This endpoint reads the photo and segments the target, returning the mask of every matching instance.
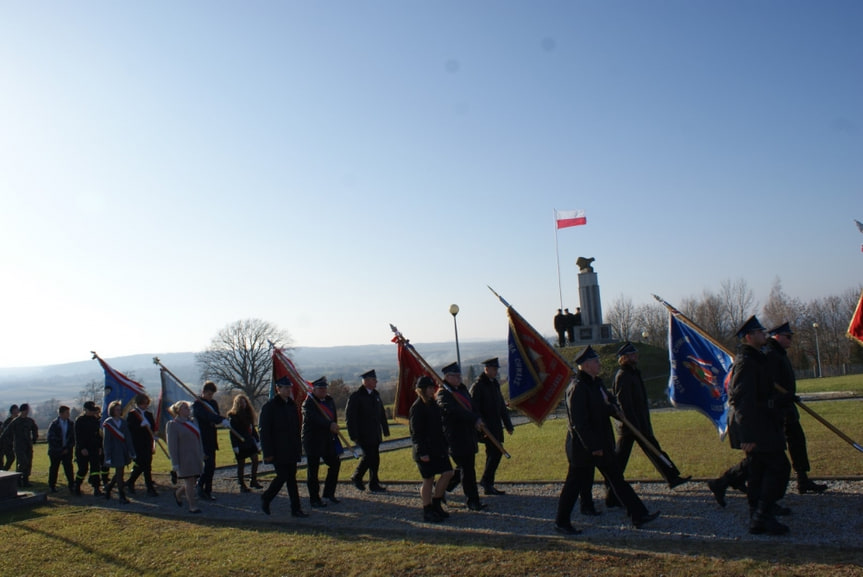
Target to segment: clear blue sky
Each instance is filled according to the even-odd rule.
[[[788,294],[805,300],[842,292],[861,283],[863,237],[852,222],[863,217],[863,1],[399,1],[285,2],[0,2],[0,259],[2,263],[0,367],[85,360],[94,349],[104,356],[201,350],[224,325],[243,318],[260,317],[290,332],[297,347],[388,343],[392,322],[416,343],[452,340],[451,303],[457,303],[460,339],[505,339],[505,310],[485,286],[493,287],[539,329],[548,334],[559,299],[553,209],[585,209],[589,224],[558,232],[564,306],[578,306],[576,257],[594,257],[605,308],[623,294],[640,305],[656,292],[673,303],[743,277],[763,304],[777,276]]]

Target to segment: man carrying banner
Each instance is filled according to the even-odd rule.
[[[679,471],[667,455],[662,451],[653,431],[650,417],[647,393],[640,371],[637,366],[639,357],[638,350],[631,342],[627,341],[617,351],[619,369],[615,375],[612,392],[625,417],[642,434],[638,436],[620,422],[617,427],[617,442],[615,452],[621,472],[625,472],[633,445],[636,441],[653,465],[672,488],[689,481],[691,477],[682,478]],[[612,491],[608,491],[606,499],[607,506],[619,506]],[[646,447],[645,442],[651,443],[652,447]]]
[[[497,378],[500,366],[499,359],[495,357],[482,362],[484,370],[471,387],[470,392],[474,407],[487,427],[487,434],[492,434],[501,445],[504,439],[504,427],[511,436],[514,430],[505,402],[500,390],[500,384]],[[486,458],[484,471],[480,481],[486,495],[503,495],[505,492],[494,487],[496,471],[502,458],[502,452],[494,445],[487,435],[484,439]]]
[[[560,496],[555,526],[558,531],[567,534],[574,534],[578,532],[570,523],[571,511],[583,486],[592,483],[592,466],[598,468],[619,502],[623,504],[635,527],[639,528],[659,516],[659,511],[650,513],[630,485],[625,481],[614,452],[614,435],[609,418],[618,415],[619,409],[610,403],[611,396],[605,388],[599,375],[601,368],[599,355],[588,345],[575,359],[579,371],[567,389],[565,398],[569,421],[569,429],[567,435],[567,454],[570,464],[566,480]]]
[[[379,394],[376,389],[377,385],[376,370],[371,370],[361,375],[362,385],[348,398],[345,415],[349,438],[362,447],[363,455],[350,479],[359,491],[365,491],[364,474],[369,471],[369,489],[373,492],[383,492],[387,489],[380,483],[379,474],[380,456],[379,449],[383,436],[388,437],[390,433],[385,410]]]
[[[782,535],[788,532],[788,527],[775,519],[774,505],[784,494],[790,471],[790,465],[785,455],[785,438],[783,430],[785,412],[793,401],[793,395],[776,393],[766,355],[761,350],[767,340],[765,329],[753,314],[738,330],[737,335],[741,342],[734,360],[731,379],[728,390],[730,408],[729,419],[729,435],[732,448],[743,450],[748,458],[748,485],[747,490],[750,513],[749,533],[756,534]]]
[[[797,474],[797,481],[798,493],[803,494],[808,492],[821,493],[827,489],[827,485],[815,483],[808,476],[810,466],[806,444],[806,438],[800,423],[800,417],[796,406],[792,403],[786,411],[784,422],[784,430],[793,469]],[[770,330],[766,350],[767,359],[773,380],[791,395],[796,395],[796,380],[793,368],[787,354],[787,350],[792,344],[793,332],[787,322]]]
[[[307,459],[307,487],[312,507],[325,507],[326,503],[322,502],[318,474],[321,460],[328,468],[322,497],[335,504],[340,502],[335,496],[340,468],[340,454],[343,450],[337,436],[339,428],[335,403],[333,399],[328,393],[328,382],[326,377],[321,377],[312,383],[313,389],[311,395],[307,395],[302,407],[302,440]]]

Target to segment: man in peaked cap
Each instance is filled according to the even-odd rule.
[[[345,414],[349,437],[362,448],[363,454],[350,480],[360,492],[365,490],[364,474],[369,471],[369,489],[373,492],[383,492],[387,489],[380,483],[379,476],[380,455],[379,450],[383,435],[388,437],[390,433],[385,410],[377,389],[377,379],[375,370],[369,370],[361,375],[362,384],[348,399]]]
[[[617,427],[617,442],[615,452],[621,472],[625,472],[633,445],[636,441],[644,453],[671,488],[686,482],[692,477],[681,478],[679,471],[665,452],[663,452],[653,432],[649,410],[649,402],[645,385],[637,365],[639,357],[637,348],[628,340],[618,349],[617,354],[619,368],[614,377],[612,392],[625,417],[641,435],[637,436],[635,432],[621,422]],[[606,500],[608,506],[618,506],[613,493],[609,491]],[[654,450],[659,451],[660,455],[655,454]],[[645,439],[651,446],[645,445]]]
[[[563,348],[566,344],[566,318],[561,309],[557,309],[557,312],[554,317],[553,321],[553,325],[558,337],[558,344],[559,348]]]
[[[792,403],[785,413],[784,424],[784,430],[793,469],[797,475],[797,481],[798,493],[803,494],[808,492],[821,493],[827,489],[827,485],[815,483],[808,476],[810,466],[806,444],[806,439],[799,418],[799,413],[796,406]],[[787,350],[792,344],[793,333],[788,322],[769,330],[770,337],[767,341],[766,355],[774,382],[780,386],[791,395],[796,395],[796,380],[793,368],[787,354]]]
[[[484,370],[471,387],[470,391],[474,407],[486,425],[488,431],[502,444],[504,439],[503,429],[512,435],[514,430],[506,404],[500,390],[500,384],[497,378],[500,366],[499,359],[495,357],[483,361]],[[486,495],[501,495],[505,492],[494,487],[495,475],[503,454],[491,441],[488,437],[484,437],[486,458],[484,471],[480,481]]]
[[[487,506],[480,501],[476,478],[475,465],[475,456],[478,451],[477,433],[483,429],[484,422],[474,405],[467,387],[461,381],[461,372],[458,363],[451,363],[442,369],[444,376],[444,386],[437,392],[437,402],[441,410],[444,433],[448,443],[451,456],[461,471],[461,482],[468,509],[479,512]]]
[[[605,388],[599,375],[601,368],[598,354],[589,345],[575,359],[578,370],[573,380],[566,389],[565,398],[569,427],[567,432],[566,447],[569,464],[566,480],[560,495],[555,525],[557,531],[566,534],[575,534],[580,532],[572,526],[570,520],[571,512],[579,496],[584,496],[583,490],[592,484],[593,468],[599,468],[616,497],[624,506],[634,525],[638,528],[658,517],[659,511],[650,513],[630,485],[625,480],[614,453],[614,435],[609,418],[617,414],[618,409],[610,403],[610,394]]]
[[[730,408],[728,420],[729,436],[732,448],[743,450],[748,459],[747,493],[750,510],[749,533],[756,534],[782,535],[788,532],[788,527],[775,519],[775,504],[784,494],[790,471],[790,465],[785,455],[784,414],[793,401],[790,395],[780,397],[773,386],[773,381],[766,355],[762,351],[767,339],[765,329],[753,314],[736,333],[741,341],[734,360],[728,394]]]
[[[333,399],[328,393],[328,382],[325,376],[313,382],[313,393],[307,396],[302,406],[303,421],[302,426],[302,437],[303,447],[307,457],[307,487],[312,507],[318,508],[326,506],[320,495],[320,486],[318,475],[321,459],[328,468],[322,497],[335,504],[340,502],[335,496],[340,468],[340,454],[343,450],[337,436],[339,431],[336,407]]]

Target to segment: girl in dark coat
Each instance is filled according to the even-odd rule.
[[[438,523],[450,515],[442,508],[444,494],[454,473],[448,454],[448,444],[443,432],[440,409],[435,400],[435,383],[429,376],[423,376],[418,379],[416,387],[418,397],[410,409],[409,418],[413,457],[417,465],[423,481],[420,492],[422,501],[425,521]],[[434,475],[440,475],[436,485]]]
[[[251,476],[249,486],[253,488],[263,488],[257,480],[257,474],[259,463],[260,439],[255,425],[257,418],[255,411],[248,397],[241,393],[234,398],[232,408],[227,414],[231,428],[240,433],[242,438],[237,437],[234,433],[230,435],[232,447],[237,461],[237,478],[241,493],[251,491],[246,485],[244,478],[245,460],[250,458],[251,466]]]

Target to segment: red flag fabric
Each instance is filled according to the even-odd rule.
[[[555,217],[557,229],[565,228],[575,226],[586,225],[587,221],[586,220],[585,212],[582,208],[577,210],[555,210]]]
[[[847,334],[851,337],[856,340],[863,346],[863,292],[861,292],[861,296],[859,300],[849,326]]]
[[[275,395],[275,383],[283,379],[288,379],[291,384],[294,399],[300,419],[302,419],[301,407],[308,393],[311,389],[311,384],[303,379],[292,362],[285,354],[282,349],[274,348],[272,356],[273,368],[273,388],[271,396]]]
[[[397,337],[392,340],[398,344],[398,362],[399,370],[395,396],[394,417],[398,419],[408,419],[410,408],[417,398],[415,387],[417,379],[422,376],[435,377],[429,373],[418,359],[412,345]]]

